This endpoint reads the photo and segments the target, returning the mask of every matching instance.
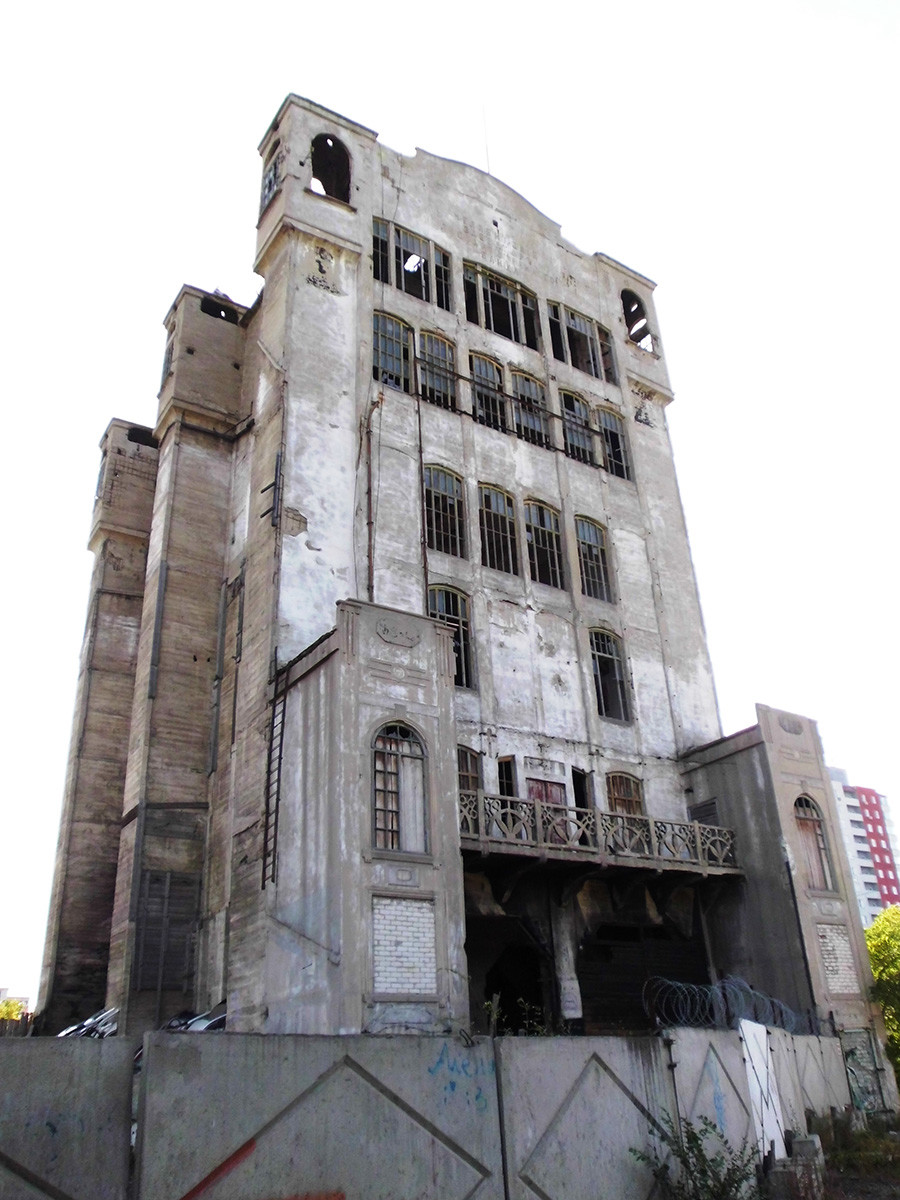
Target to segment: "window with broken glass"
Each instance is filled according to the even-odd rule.
[[[590,407],[582,398],[572,392],[560,391],[563,418],[564,449],[567,456],[578,461],[592,465],[594,463],[593,440],[590,422]]]
[[[454,474],[438,466],[426,466],[424,470],[424,496],[427,545],[431,549],[459,557],[466,557],[462,479]]]
[[[373,316],[373,379],[393,388],[407,392],[411,392],[411,329],[402,322],[387,314],[376,312]]]
[[[590,631],[590,641],[593,675],[598,711],[601,717],[623,721],[629,721],[629,711],[620,639],[607,631],[596,629]]]
[[[456,411],[456,387],[455,352],[453,344],[440,336],[423,332],[420,336],[420,358],[419,385],[421,397],[431,403],[452,411]]]
[[[525,502],[525,528],[531,580],[559,588],[563,587],[562,556],[558,514],[552,509],[537,502]]]
[[[559,361],[567,362],[573,367],[594,377],[612,382],[616,381],[610,337],[606,330],[587,317],[563,307],[559,303],[548,302],[548,317],[553,355]]]
[[[607,409],[600,409],[599,419],[603,457],[602,467],[609,473],[630,481],[631,476],[623,423],[619,415]]]
[[[516,435],[520,438],[543,447],[550,447],[549,421],[546,405],[544,388],[538,381],[527,375],[512,372],[512,404]]]
[[[576,516],[575,523],[582,591],[584,595],[609,602],[612,601],[607,551],[606,533],[602,526],[586,518]]]
[[[424,854],[427,850],[425,790],[425,748],[417,733],[404,723],[386,725],[379,731],[373,742],[373,838],[376,849]]]
[[[474,264],[466,263],[463,268],[466,315],[468,320],[504,337],[537,350],[539,346],[540,326],[536,296],[514,281],[506,279]]]
[[[455,675],[454,682],[457,687],[470,688],[474,687],[471,657],[469,606],[468,598],[463,594],[453,589],[441,587],[429,588],[428,597],[428,608],[430,616],[450,626],[453,630],[455,662]]]
[[[425,238],[380,218],[373,218],[373,271],[375,280],[393,285],[405,293],[426,301],[434,300],[440,308],[451,310],[451,262],[449,254]]]
[[[480,485],[480,506],[481,558],[484,566],[515,575],[519,575],[514,508],[512,498],[506,493],[488,485]]]
[[[483,356],[473,354],[469,357],[472,394],[472,411],[475,418],[479,423],[504,432],[508,429],[506,410],[506,400],[502,390],[503,377],[499,365]]]

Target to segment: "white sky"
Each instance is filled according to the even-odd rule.
[[[829,763],[847,767],[851,780],[900,798],[897,746],[896,461],[898,388],[891,380],[900,322],[897,153],[900,8],[891,0],[758,0],[753,6],[691,0],[534,7],[467,0],[439,8],[420,4],[182,3],[65,5],[52,2],[5,18],[6,60],[0,77],[7,180],[2,196],[7,457],[0,485],[6,530],[4,749],[5,783],[0,864],[5,913],[0,938],[0,985],[35,1001],[91,561],[85,548],[103,430],[113,416],[153,425],[164,340],[161,321],[183,281],[251,303],[261,282],[251,274],[260,174],[256,147],[286,93],[295,91],[379,131],[383,142],[408,154],[417,146],[489,169],[562,225],[564,234],[586,251],[601,250],[654,279],[662,335],[676,397],[669,418],[726,733],[754,724],[756,700],[817,718]]]

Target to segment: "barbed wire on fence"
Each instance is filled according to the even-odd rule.
[[[742,978],[728,976],[714,984],[690,984],[652,976],[644,985],[642,996],[645,1013],[659,1026],[683,1026],[713,1028],[736,1028],[740,1020],[744,1019],[779,1028],[791,1033],[820,1035],[827,1031],[813,1012],[798,1013],[779,1000],[754,989]]]

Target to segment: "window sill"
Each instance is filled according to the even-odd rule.
[[[363,860],[368,861],[389,861],[407,864],[412,863],[420,863],[426,865],[434,865],[435,860],[433,854],[417,852],[407,852],[396,850],[371,849],[363,854]]]

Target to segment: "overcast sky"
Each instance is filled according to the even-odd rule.
[[[852,781],[900,797],[896,744],[898,387],[892,373],[898,320],[898,79],[900,8],[891,0],[758,0],[753,6],[666,0],[562,7],[491,3],[359,5],[161,3],[136,8],[87,3],[42,5],[7,16],[2,91],[7,182],[2,194],[4,372],[7,439],[2,501],[6,532],[4,748],[5,800],[0,823],[0,878],[4,892],[0,985],[35,1000],[91,564],[86,548],[102,431],[113,416],[153,425],[164,342],[161,321],[183,282],[252,302],[262,282],[251,273],[261,166],[255,149],[287,92],[302,94],[378,131],[383,142],[408,154],[421,147],[489,170],[547,213],[583,251],[603,251],[656,280],[660,328],[676,398],[668,413],[726,733],[754,723],[757,700],[816,718],[830,763],[847,767]]]

